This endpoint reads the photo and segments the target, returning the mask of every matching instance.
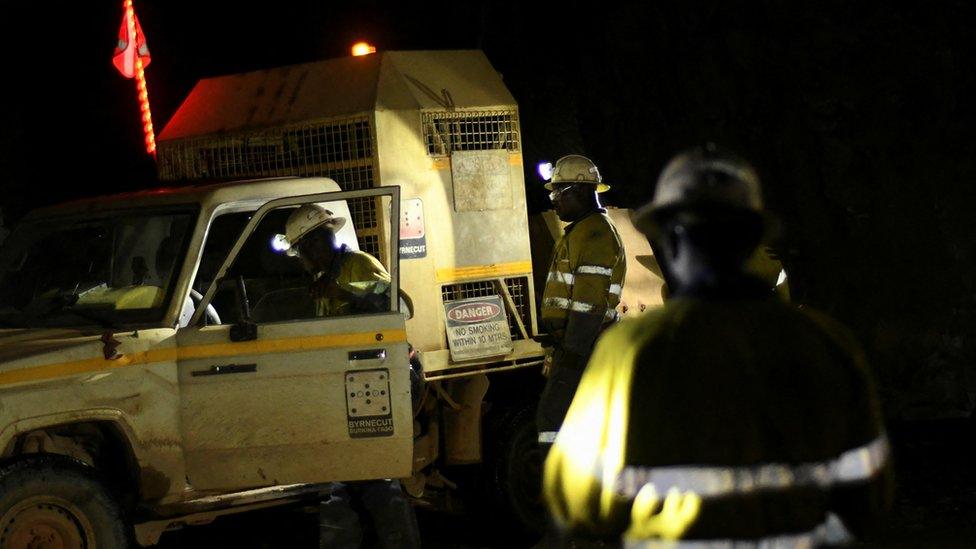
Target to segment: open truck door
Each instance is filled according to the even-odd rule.
[[[375,201],[379,212],[391,208],[387,223],[398,219],[399,187],[382,188],[292,197],[271,201],[256,211],[210,285],[187,328],[178,331],[178,370],[187,478],[195,490],[226,490],[285,484],[400,477],[411,475],[412,431],[409,368],[404,315],[398,311],[398,231],[391,227],[390,249],[381,254],[392,277],[387,312],[317,318],[299,261],[273,250],[274,234],[284,232],[284,220],[301,204],[347,201]],[[203,326],[214,321],[207,309],[215,304],[223,323]]]

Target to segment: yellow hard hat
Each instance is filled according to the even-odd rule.
[[[598,193],[606,192],[611,187],[604,183],[597,167],[590,159],[580,155],[567,155],[558,160],[553,168],[552,176],[544,186],[547,190],[553,191],[555,185],[564,184],[582,183],[595,185]]]
[[[345,218],[335,216],[333,212],[319,204],[305,204],[295,210],[288,218],[285,225],[285,239],[288,245],[287,254],[293,256],[297,255],[296,244],[311,231],[319,227],[325,227],[337,232],[345,225]]]

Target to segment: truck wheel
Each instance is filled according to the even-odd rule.
[[[69,549],[124,548],[129,546],[128,530],[117,501],[97,479],[92,470],[69,458],[55,455],[38,455],[22,459],[0,468],[0,549],[23,549],[39,547],[52,547]]]
[[[546,515],[541,494],[542,464],[535,421],[536,401],[519,404],[501,417],[496,429],[492,435],[492,452],[488,463],[490,488],[494,494],[494,498],[523,529],[532,533],[542,533],[546,527]]]

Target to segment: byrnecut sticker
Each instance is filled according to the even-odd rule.
[[[399,246],[399,255],[401,259],[411,259],[424,258],[427,254],[423,208],[422,201],[418,198],[401,201],[401,215],[399,233],[400,237]]]
[[[351,438],[362,438],[392,436],[394,431],[390,393],[389,369],[377,369],[373,370],[348,370],[345,375],[345,389],[346,393],[348,433]]]

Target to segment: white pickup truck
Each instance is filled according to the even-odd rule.
[[[133,541],[153,545],[166,529],[323,492],[327,481],[410,477],[413,471],[414,427],[404,305],[398,298],[398,186],[342,192],[330,178],[291,178],[155,190],[68,203],[30,213],[5,242],[0,259],[0,548],[47,547],[120,547]],[[292,209],[304,203],[325,203],[340,216],[351,216],[346,200],[377,199],[390,224],[386,266],[392,276],[389,311],[377,314],[316,318],[299,262],[275,251],[274,240]],[[339,238],[354,248],[356,218]]]

